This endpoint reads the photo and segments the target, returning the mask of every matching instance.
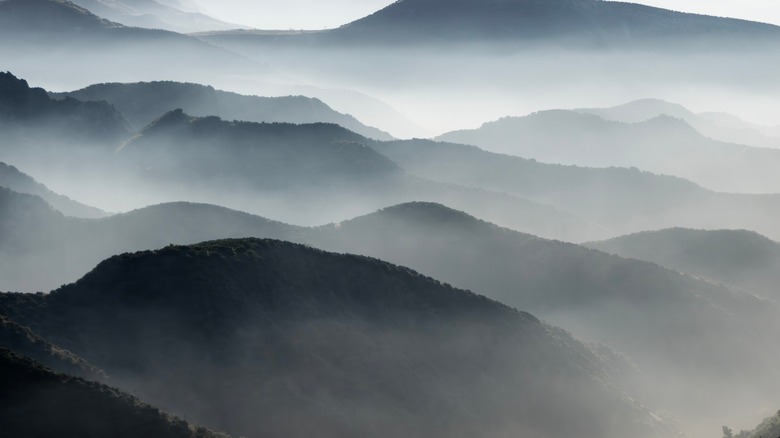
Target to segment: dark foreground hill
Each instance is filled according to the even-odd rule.
[[[47,295],[7,294],[0,296],[0,310],[106,370],[126,388],[135,388],[144,399],[214,428],[248,436],[391,436],[430,437],[505,436],[508,432],[544,437],[566,436],[601,437],[674,435],[659,420],[615,392],[615,382],[594,353],[562,331],[541,323],[535,318],[479,296],[449,287],[401,267],[362,257],[332,254],[280,241],[246,239],[214,242],[109,258],[81,280]]]
[[[5,349],[0,349],[0,421],[5,437],[124,437],[177,438],[216,438],[221,436],[202,428],[195,428],[186,423],[113,388],[63,374],[58,374],[39,363]]]
[[[745,289],[774,300],[780,300],[780,244],[756,233],[744,230],[699,230],[675,228],[656,231],[639,233],[599,242],[593,242],[585,245],[607,252],[636,259],[649,261],[673,269]]]
[[[216,116],[226,120],[237,120],[253,122],[283,122],[300,124],[321,122],[326,123],[335,123],[363,136],[380,140],[391,140],[392,136],[375,128],[366,126],[350,115],[338,113],[320,100],[302,96],[270,97],[248,96],[217,90],[212,87],[189,83],[168,82],[122,83],[97,84],[76,91],[54,94],[61,97],[71,97],[84,101],[106,101],[114,106],[136,127],[140,129],[147,125],[163,114],[179,108],[191,115],[199,117]]]

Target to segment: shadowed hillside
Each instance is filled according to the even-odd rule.
[[[0,295],[1,310],[100,366],[152,402],[216,428],[243,435],[268,436],[306,436],[316,430],[320,436],[472,436],[502,436],[511,429],[549,438],[575,433],[588,437],[647,436],[673,433],[608,388],[613,384],[592,352],[565,333],[483,297],[452,288],[400,267],[367,258],[331,254],[279,241],[245,239],[214,242],[110,258],[78,282],[47,295]]]
[[[170,416],[130,396],[109,387],[62,374],[55,373],[39,363],[4,349],[0,349],[0,391],[4,395],[0,399],[0,422],[3,426],[3,433],[15,437],[104,437],[201,438],[215,438],[222,437],[203,428],[192,427],[182,420]]]

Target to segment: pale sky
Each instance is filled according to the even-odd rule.
[[[336,27],[369,14],[393,2],[393,0],[196,0],[206,11],[217,18],[234,23],[264,29],[318,29]],[[638,0],[633,2],[671,9],[712,15],[733,17],[772,23],[780,25],[780,0]]]

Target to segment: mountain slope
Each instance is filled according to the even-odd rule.
[[[28,175],[21,172],[13,166],[0,162],[0,187],[4,187],[19,193],[34,195],[40,197],[52,206],[67,216],[90,218],[104,217],[108,214],[99,209],[82,204],[67,197],[53,192],[43,185],[39,183]]]
[[[598,167],[616,166],[621,167],[636,167],[653,172],[686,178],[713,190],[725,192],[760,193],[774,193],[780,191],[780,181],[775,170],[780,163],[780,151],[775,149],[755,148],[716,141],[703,136],[682,120],[665,115],[635,123],[627,123],[605,120],[595,115],[575,111],[558,110],[535,113],[524,117],[510,117],[485,124],[478,129],[453,132],[440,136],[438,140],[475,145],[496,152],[537,159],[543,162]]]
[[[599,242],[588,243],[587,246],[625,257],[649,261],[666,267],[739,287],[769,298],[780,301],[777,285],[780,280],[780,244],[756,233],[743,230],[714,230],[710,231],[675,228],[657,231],[639,233]]]
[[[0,402],[0,419],[5,434],[17,437],[59,437],[88,436],[184,438],[216,438],[220,436],[202,428],[195,428],[129,396],[109,387],[62,374],[56,374],[41,364],[5,349],[0,349],[0,390],[3,396]]]
[[[113,83],[93,85],[83,89],[55,95],[71,97],[84,101],[106,101],[113,105],[137,128],[142,128],[163,114],[179,108],[191,115],[200,117],[209,116],[217,116],[226,120],[236,120],[254,122],[323,123],[335,123],[361,135],[380,140],[391,140],[392,136],[375,128],[366,126],[351,116],[334,111],[320,100],[301,96],[273,97],[246,96],[223,91],[197,84],[170,82],[151,82],[124,84]]]
[[[488,1],[466,0],[455,2],[440,0],[405,0],[396,2],[377,12],[333,31],[336,36],[365,39],[371,41],[391,42],[434,41],[438,42],[480,40],[561,40],[580,45],[600,44],[621,45],[636,43],[683,43],[687,40],[699,42],[711,39],[724,42],[729,38],[768,38],[777,39],[780,35],[780,28],[773,26],[736,20],[681,13],[634,4],[593,0],[550,0],[542,2],[531,0],[492,0]]]
[[[470,293],[448,287],[406,269],[375,260],[352,256],[331,254],[284,242],[246,239],[177,247],[110,258],[79,282],[47,295],[1,295],[1,309],[99,365],[152,401],[208,425],[247,436],[305,436],[316,430],[319,436],[475,436],[503,436],[510,431],[525,431],[544,438],[576,433],[586,437],[649,436],[673,434],[663,424],[610,389],[614,383],[591,351],[563,332],[543,324],[531,316]]]

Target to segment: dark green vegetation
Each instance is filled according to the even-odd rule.
[[[647,111],[639,103],[602,111],[594,110],[559,110],[539,112],[523,117],[509,117],[485,124],[478,129],[452,132],[439,137],[440,140],[473,145],[493,151],[540,160],[544,162],[597,167],[615,166],[622,167],[638,167],[651,172],[673,175],[691,180],[711,189],[724,192],[769,193],[780,191],[780,179],[776,170],[780,164],[780,150],[775,149],[747,147],[743,145],[717,141],[704,136],[679,117],[685,115],[684,109],[663,108],[661,113],[648,119],[637,117],[639,113]],[[609,116],[610,120],[600,118],[601,113]],[[687,115],[691,120],[701,120]]]
[[[182,420],[170,416],[130,396],[110,387],[55,372],[32,360],[0,347],[0,422],[4,436],[17,438],[70,437],[87,437],[214,438],[220,436],[205,429],[192,427]]]
[[[772,438],[776,436],[780,437],[780,410],[774,415],[768,417],[763,421],[754,430],[743,430],[737,433],[730,428],[726,426],[723,427],[723,438]]]
[[[197,117],[216,116],[226,120],[238,120],[252,122],[283,122],[300,124],[321,122],[337,124],[363,136],[380,140],[391,140],[391,136],[383,131],[363,125],[352,116],[336,112],[320,100],[302,96],[272,97],[244,96],[239,94],[216,90],[211,87],[196,84],[171,82],[149,82],[124,84],[114,83],[93,85],[83,89],[65,93],[58,93],[54,96],[71,97],[84,101],[106,101],[113,105],[137,128],[142,128],[161,115],[173,110],[180,109],[189,114]]]
[[[699,230],[675,228],[658,231],[643,232],[599,242],[588,243],[587,246],[625,257],[649,261],[673,269],[745,289],[765,297],[780,301],[780,244],[754,232],[743,230]]]
[[[576,435],[587,437],[650,436],[674,434],[659,421],[614,391],[615,381],[597,355],[559,329],[549,327],[533,317],[471,293],[449,287],[404,268],[357,256],[332,254],[280,241],[246,239],[214,242],[118,256],[107,260],[79,281],[46,295],[0,294],[0,311],[107,371],[121,388],[134,388],[146,400],[214,428],[251,436],[398,436],[427,437],[505,436],[507,432],[544,436]]]

